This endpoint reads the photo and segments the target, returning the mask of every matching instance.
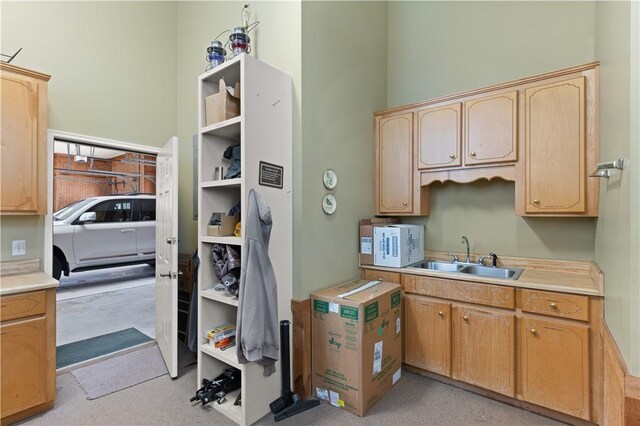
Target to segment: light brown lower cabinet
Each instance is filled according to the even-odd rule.
[[[451,376],[451,304],[438,301],[422,296],[406,294],[404,298],[404,310],[405,320],[404,324],[405,336],[405,363],[449,377]]]
[[[0,355],[1,421],[2,425],[10,424],[52,407],[55,395],[56,354],[55,339],[55,290],[41,290],[2,297],[3,312],[0,328]]]
[[[527,289],[405,274],[401,274],[404,292],[404,364],[556,411],[561,420],[568,421],[560,413],[598,423],[602,421],[598,402],[602,396],[602,379],[596,376],[601,373],[601,346],[593,332],[598,329],[602,316],[601,297]]]
[[[541,319],[524,315],[520,323],[521,377],[521,399],[581,418],[589,420],[590,415],[589,344],[589,325],[553,319]]]
[[[488,308],[480,308],[464,306],[455,306],[453,315],[454,329],[453,352],[453,378],[459,380],[512,397],[515,395],[515,315],[511,312]]]

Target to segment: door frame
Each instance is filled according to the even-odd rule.
[[[158,155],[163,147],[155,147],[102,138],[49,129],[47,136],[47,212],[45,216],[45,225],[44,248],[43,256],[44,260],[44,272],[48,275],[52,275],[52,252],[51,248],[53,244],[53,182],[54,166],[53,162],[54,154],[54,144],[55,140],[61,140],[67,142],[93,145],[98,147],[128,151],[134,151],[146,154]]]

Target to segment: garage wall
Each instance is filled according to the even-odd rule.
[[[54,154],[54,174],[53,197],[53,210],[54,212],[74,201],[93,196],[101,196],[110,194],[106,177],[93,176],[91,177],[76,177],[55,169],[67,169],[67,154]],[[110,171],[110,163],[105,161],[94,161],[93,166],[93,170]],[[73,163],[72,159],[71,166],[72,170],[85,171],[89,169],[89,163]]]
[[[635,4],[635,15],[631,15],[631,2],[599,2],[597,6],[597,33],[596,53],[601,62],[600,85],[600,137],[601,141],[600,154],[602,162],[624,157],[627,162],[622,173],[601,181],[600,204],[600,216],[598,220],[595,247],[595,260],[605,275],[605,320],[632,373],[636,375],[640,374],[640,273],[637,266],[639,258],[638,245],[640,218],[638,203],[640,199],[638,169],[640,144],[638,133],[639,114],[638,107],[638,81],[640,77],[638,66],[638,10]]]
[[[52,75],[49,85],[49,128],[64,131],[152,146],[161,146],[176,133],[176,4],[172,2],[11,2],[3,1],[0,5],[0,50],[5,53],[24,48],[12,63]],[[3,261],[36,258],[43,260],[43,247],[44,219],[36,217],[3,217],[0,224],[0,255]],[[26,239],[27,256],[11,257],[11,243],[12,239]]]
[[[193,156],[192,137],[197,134],[197,77],[204,72],[207,64],[205,59],[206,49],[218,34],[241,24],[240,15],[243,3],[232,1],[203,2],[199,1],[177,1],[177,126],[180,143],[179,218],[180,252],[190,253],[197,248],[196,222],[193,218]],[[301,138],[301,92],[300,1],[261,1],[251,3],[251,21],[260,20],[258,27],[250,34],[252,45],[252,55],[291,76],[293,80],[293,108],[294,204],[299,205]]]
[[[387,72],[387,2],[328,2],[312,1],[302,3],[303,140],[301,161],[296,163],[302,175],[301,187],[295,188],[296,204],[294,227],[294,298],[306,299],[312,291],[358,276],[358,219],[372,216],[373,207],[373,112],[385,107]],[[329,192],[335,194],[337,201],[336,214],[329,216],[324,214],[321,208],[321,199]],[[338,177],[337,187],[331,191],[326,190],[322,181],[323,171],[328,168],[334,169]]]
[[[69,165],[67,154],[54,154],[53,212],[54,212],[74,201],[89,197],[119,194],[134,192],[145,193],[155,193],[155,178],[156,168],[150,166],[135,164],[122,163],[121,160],[126,160],[126,154],[120,155],[107,160],[94,160],[92,165],[88,163],[75,163],[72,158]],[[151,178],[135,179],[131,177],[125,178],[118,178],[67,173],[68,168],[72,171],[102,171],[120,173],[143,174]],[[140,156],[144,159],[155,161],[155,156]]]
[[[402,2],[389,2],[389,21],[387,103],[389,107],[455,93],[594,61],[595,17],[595,2],[447,2]],[[495,252],[499,255],[586,260],[593,260],[596,218],[523,218],[515,216],[515,187],[513,183],[496,180],[489,183],[485,181],[465,185],[450,183],[433,185],[431,193],[431,217],[411,221],[426,225],[426,249],[448,251],[464,250],[459,238],[464,234],[469,238],[472,252],[481,253]]]

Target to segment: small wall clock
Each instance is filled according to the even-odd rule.
[[[325,214],[330,215],[334,214],[337,208],[337,202],[335,196],[332,194],[327,194],[323,197],[322,202],[322,208]]]
[[[337,185],[337,176],[336,172],[332,169],[328,169],[324,171],[323,177],[323,181],[325,188],[330,190],[334,189]]]

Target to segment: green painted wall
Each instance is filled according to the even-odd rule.
[[[591,2],[389,2],[389,17],[387,103],[389,107],[455,93],[594,61],[595,3]],[[484,182],[462,185],[451,183],[434,185],[431,192],[432,212],[430,217],[412,221],[426,224],[426,248],[445,251],[462,250],[460,236],[465,235],[470,239],[472,251],[480,253],[494,252],[499,255],[592,260],[596,220],[587,218],[527,219],[514,216],[514,184],[500,181]]]
[[[0,50],[5,53],[24,48],[12,63],[52,75],[49,85],[49,128],[64,131],[153,146],[162,146],[176,131],[176,100],[175,3],[161,2],[4,2],[0,4],[1,25]],[[30,258],[43,259],[43,243],[44,219],[29,217],[3,217],[1,227],[0,255],[3,261]],[[27,239],[27,254],[18,258],[11,257],[11,243],[12,239]]]
[[[214,38],[223,31],[241,25],[240,16],[243,3],[231,1],[221,2],[195,2],[177,2],[177,126],[180,143],[180,173],[179,186],[180,222],[179,229],[180,241],[179,251],[189,253],[197,248],[197,232],[196,223],[193,219],[193,159],[192,138],[197,132],[197,77],[204,72],[207,64],[205,60],[206,49]],[[294,201],[299,211],[299,199],[297,195],[300,185],[301,125],[301,6],[299,1],[267,1],[251,3],[251,21],[260,20],[260,24],[250,34],[253,56],[292,76],[294,97],[293,108]],[[224,43],[228,34],[219,39]]]
[[[595,245],[595,261],[605,274],[605,319],[632,373],[637,375],[640,371],[640,284],[638,266],[640,255],[638,248],[638,238],[640,226],[640,212],[638,206],[640,184],[637,166],[640,160],[639,149],[638,123],[640,114],[638,106],[638,81],[640,74],[638,66],[638,3],[633,6],[626,2],[599,2],[596,9],[596,56],[601,62],[600,86],[601,136],[600,156],[603,161],[610,161],[619,158],[626,158],[627,166],[623,172],[601,182],[600,209]]]
[[[383,2],[302,2],[302,9],[302,154],[301,163],[297,163],[301,170],[301,185],[294,190],[297,200],[294,212],[294,297],[299,299],[308,298],[309,292],[358,276],[357,246],[358,236],[358,219],[371,216],[373,207],[373,112],[385,107],[387,48],[387,4]],[[337,172],[338,184],[333,192],[337,199],[337,212],[330,217],[321,211],[321,200],[327,192],[322,183],[323,170],[331,167]]]

